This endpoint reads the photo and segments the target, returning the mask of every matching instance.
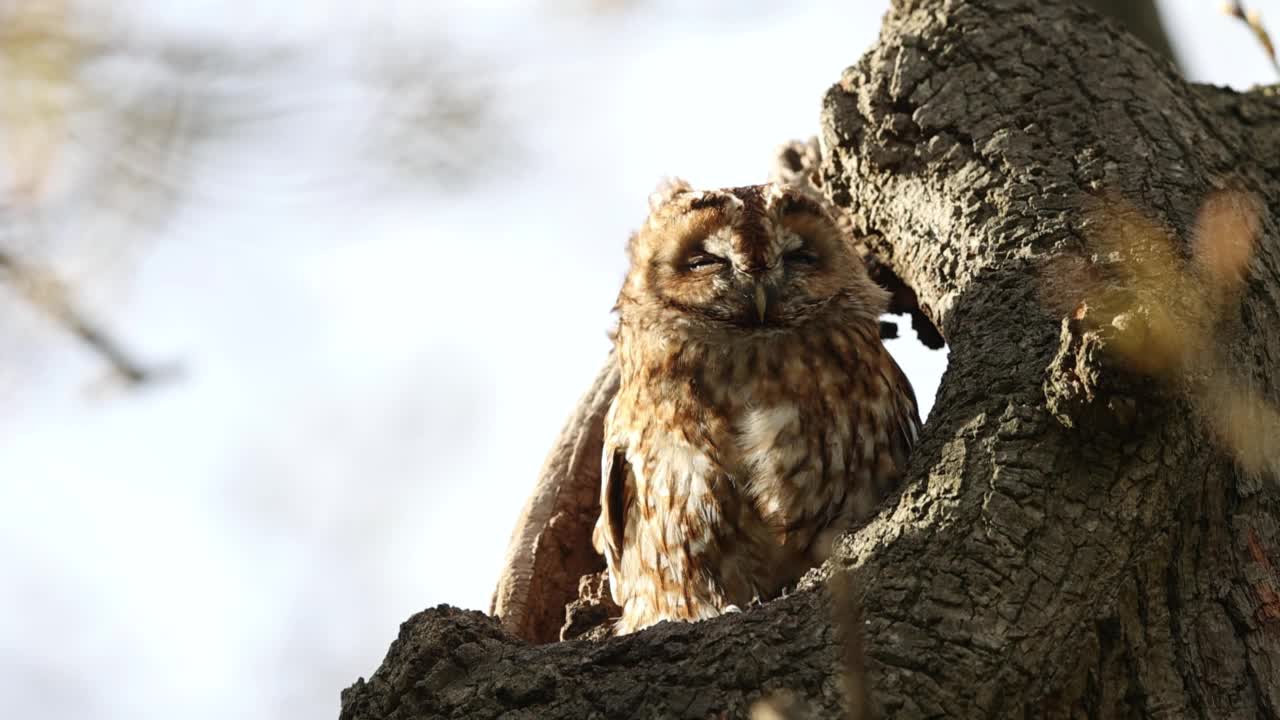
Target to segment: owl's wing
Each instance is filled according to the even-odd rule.
[[[888,378],[894,390],[894,402],[898,426],[896,436],[893,440],[893,444],[902,463],[918,441],[921,425],[916,398],[910,382],[895,361],[886,353],[888,360]]]
[[[623,547],[627,508],[634,492],[630,485],[630,469],[625,456],[625,448],[611,444],[606,440],[602,460],[601,514],[594,538],[597,549],[604,555],[611,571],[619,566]]]

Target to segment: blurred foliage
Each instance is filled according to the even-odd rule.
[[[1235,188],[1210,192],[1201,203],[1184,243],[1177,234],[1123,198],[1106,195],[1085,211],[1082,226],[1087,242],[1088,261],[1082,265],[1063,260],[1045,280],[1046,300],[1062,311],[1074,303],[1073,316],[1106,337],[1108,349],[1124,366],[1141,375],[1156,378],[1184,392],[1218,440],[1244,470],[1258,476],[1267,472],[1280,472],[1280,413],[1260,392],[1247,367],[1230,356],[1232,348],[1226,322],[1240,304],[1263,229],[1264,206],[1255,195]]]
[[[451,48],[438,46],[401,52],[388,52],[364,65],[365,81],[373,90],[376,103],[370,118],[377,124],[366,136],[374,157],[384,161],[408,178],[431,181],[441,189],[456,189],[467,184],[476,174],[491,170],[509,157],[514,148],[509,132],[504,132],[495,110],[495,90],[487,81],[491,75],[478,66],[470,66],[451,55]]]
[[[510,159],[512,144],[497,119],[486,74],[444,42],[422,44],[422,32],[397,45],[361,43],[346,66],[286,42],[237,47],[227,38],[184,37],[176,41],[135,30],[127,6],[116,8],[106,3],[69,5],[67,0],[7,0],[0,7],[0,283],[100,354],[120,377],[137,384],[154,376],[76,304],[74,297],[131,268],[133,255],[155,238],[178,209],[203,199],[199,182],[212,156],[264,131],[288,135],[317,121],[343,123],[359,130],[349,136],[350,164],[366,175],[387,174],[382,187],[456,189],[487,168]],[[325,195],[350,198],[361,191],[346,167],[334,171]],[[289,104],[288,98],[318,94],[319,102]]]
[[[5,182],[4,192],[11,201],[33,202],[46,182],[56,154],[63,144],[69,106],[74,99],[75,85],[83,54],[83,45],[68,34],[66,2],[51,0],[47,2],[19,2],[5,5],[0,13],[0,84],[4,94],[0,109],[0,131],[3,135]]]

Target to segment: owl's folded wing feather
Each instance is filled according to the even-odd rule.
[[[593,537],[595,548],[604,555],[611,572],[620,566],[626,520],[626,512],[634,492],[630,485],[630,471],[623,447],[613,445],[606,439],[602,460],[601,515]]]
[[[898,435],[893,443],[897,454],[899,454],[899,464],[903,463],[919,439],[919,432],[922,426],[919,416],[917,403],[912,386],[899,366],[886,352],[889,362],[889,378],[895,391],[894,401],[898,423]]]

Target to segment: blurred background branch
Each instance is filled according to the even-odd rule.
[[[0,277],[49,318],[82,341],[89,349],[98,354],[107,362],[117,376],[128,385],[139,385],[169,374],[147,367],[123,348],[120,342],[88,318],[86,314],[74,306],[68,288],[49,270],[32,268],[0,248]]]
[[[140,250],[165,234],[170,219],[197,206],[226,201],[239,185],[209,180],[240,146],[283,128],[338,123],[353,130],[348,148],[356,153],[331,172],[276,173],[296,184],[275,194],[274,201],[287,203],[289,192],[303,191],[312,203],[327,195],[350,203],[360,181],[349,172],[349,164],[360,166],[370,193],[428,188],[458,190],[500,160],[510,169],[514,148],[494,111],[488,74],[447,42],[428,43],[388,22],[380,28],[377,47],[357,43],[339,60],[313,56],[287,39],[243,49],[201,36],[173,38],[136,28],[140,18],[106,5],[58,0],[9,0],[0,6],[0,267],[20,299],[82,340],[132,386],[155,376],[72,299],[84,285],[101,288],[134,271]],[[277,159],[253,157],[233,172],[254,173]]]
[[[1280,76],[1280,61],[1277,57],[1275,46],[1262,20],[1261,13],[1255,9],[1248,9],[1238,0],[1229,0],[1222,5],[1224,13],[1239,20],[1246,25],[1265,53],[1277,75]]]

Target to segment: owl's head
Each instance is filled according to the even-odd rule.
[[[655,321],[667,327],[692,327],[710,330],[783,330],[830,318],[875,321],[886,305],[886,293],[868,277],[865,267],[838,226],[826,201],[809,190],[789,185],[767,184],[698,192],[682,181],[672,181],[661,187],[650,199],[651,212],[646,223],[633,236],[629,247],[631,266],[617,305],[623,322]]]

